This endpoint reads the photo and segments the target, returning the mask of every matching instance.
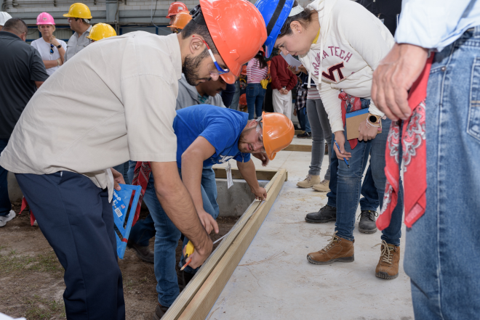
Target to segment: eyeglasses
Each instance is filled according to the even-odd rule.
[[[201,39],[206,46],[211,57],[213,61],[215,66],[216,66],[217,72],[219,75],[228,73],[230,72],[229,69],[224,69],[220,66],[216,60],[212,51],[207,43],[204,39]]]
[[[258,141],[263,147],[263,130],[261,122],[261,121],[256,120],[258,121],[257,124],[256,131],[258,134]],[[264,147],[259,151],[263,153],[265,153],[266,152]]]
[[[54,45],[52,44],[50,44],[50,54],[53,54],[54,52],[53,47],[54,49]]]

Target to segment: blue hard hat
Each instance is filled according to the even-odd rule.
[[[294,3],[294,0],[258,0],[255,5],[262,15],[264,20],[267,27],[267,39],[265,42],[265,46],[266,50],[265,53],[267,58],[270,57],[271,53],[273,49],[277,38],[283,26],[289,15]]]

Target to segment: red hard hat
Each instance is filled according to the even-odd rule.
[[[220,55],[230,71],[235,76],[240,75],[241,66],[246,63],[256,55],[267,38],[266,26],[262,16],[252,3],[245,0],[200,0],[200,5],[207,27],[215,45]]]
[[[188,9],[186,5],[184,3],[180,2],[173,2],[169,7],[167,16],[165,17],[169,18],[178,14],[179,12],[184,11],[188,11]]]

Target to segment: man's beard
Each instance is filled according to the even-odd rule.
[[[182,71],[185,76],[186,80],[190,85],[195,86],[199,84],[201,80],[209,80],[212,78],[199,78],[198,74],[201,62],[209,55],[207,48],[200,54],[195,58],[186,57],[182,66]]]

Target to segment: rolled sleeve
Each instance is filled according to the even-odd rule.
[[[138,161],[170,162],[176,160],[177,139],[172,125],[175,117],[176,95],[178,88],[175,84],[169,84],[161,76],[145,74],[130,77],[126,79],[122,80],[122,88],[126,119],[128,146],[131,160]]]

